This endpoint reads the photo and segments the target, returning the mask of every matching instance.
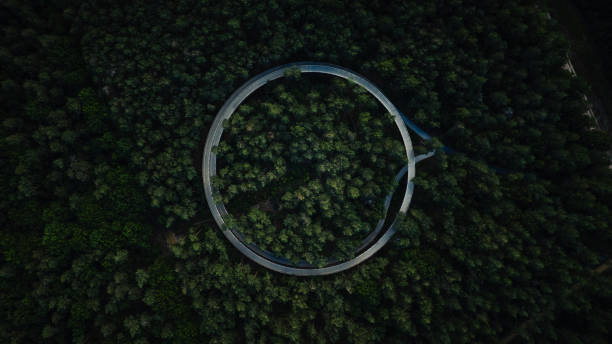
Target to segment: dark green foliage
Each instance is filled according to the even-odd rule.
[[[592,343],[603,344],[609,342],[610,335],[610,324],[612,324],[612,317],[608,311],[612,305],[612,279],[608,273],[606,276],[594,276],[587,285],[578,285],[581,289],[576,293],[563,302],[559,315],[552,326],[560,329],[555,335],[550,342],[569,343],[575,344],[582,343]]]
[[[384,199],[392,189],[395,175],[407,161],[405,149],[394,121],[376,99],[360,87],[334,77],[305,75],[301,77],[289,69],[288,77],[262,89],[245,101],[225,125],[223,141],[216,147],[218,173],[214,183],[221,191],[220,196],[247,242],[253,242],[260,248],[293,261],[305,260],[310,263],[327,263],[328,258],[340,259],[351,256],[384,215]]]
[[[519,333],[514,342],[547,343],[608,343],[610,324],[610,269],[592,272],[610,262],[612,185],[608,154],[610,137],[591,129],[582,96],[588,86],[563,70],[568,44],[542,10],[530,1],[478,1],[458,0],[420,1],[174,1],[6,1],[0,5],[1,40],[0,57],[0,194],[0,343],[487,343]],[[248,78],[271,67],[297,60],[332,62],[353,69],[375,82],[406,116],[461,153],[437,156],[418,164],[414,198],[408,214],[398,222],[396,238],[372,258],[345,273],[319,278],[297,278],[273,273],[248,261],[227,242],[205,210],[198,168],[208,124],[228,96]],[[303,181],[300,173],[286,173],[287,183]],[[488,165],[506,168],[510,173],[496,174]],[[254,219],[262,222],[262,212],[253,212]],[[429,146],[440,148],[438,139]]]

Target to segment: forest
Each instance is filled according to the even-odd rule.
[[[546,5],[537,0],[418,0],[212,1],[5,0],[0,5],[1,33],[0,218],[0,343],[608,343],[612,326],[612,264],[610,134],[593,128],[583,96],[591,85],[563,69],[570,46],[558,21],[548,18]],[[201,176],[202,152],[210,124],[227,98],[248,79],[269,68],[296,61],[318,61],[347,67],[374,82],[407,117],[435,137],[429,148],[453,147],[453,154],[437,149],[435,156],[417,164],[414,198],[407,214],[399,219],[394,239],[370,259],[349,270],[325,277],[294,277],[273,272],[251,262],[224,239],[205,202]],[[365,94],[348,83],[294,75],[270,84],[251,96],[230,120],[218,149],[221,175],[214,180],[240,228],[256,242],[290,258],[318,263],[331,252],[345,252],[374,226],[381,213],[380,204],[406,154],[386,113]]]
[[[364,89],[337,77],[317,75],[300,75],[299,68],[296,76],[288,76],[280,81],[269,83],[247,99],[230,119],[221,142],[216,148],[218,177],[214,182],[221,191],[220,197],[237,226],[248,242],[296,263],[301,261],[323,266],[332,258],[339,259],[351,257],[366,237],[386,215],[384,208],[385,197],[394,190],[395,175],[407,163],[406,152],[394,120],[377,100]]]

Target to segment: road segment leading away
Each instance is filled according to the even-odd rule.
[[[414,188],[413,181],[415,174],[415,165],[416,161],[411,140],[402,115],[383,93],[373,84],[363,77],[343,67],[328,64],[309,62],[297,62],[280,66],[266,71],[250,79],[232,94],[219,111],[213,122],[207,137],[203,155],[202,174],[206,200],[216,222],[228,240],[245,255],[257,263],[271,270],[291,275],[306,276],[326,275],[336,273],[354,267],[372,256],[388,242],[395,232],[396,218],[382,235],[369,235],[355,257],[347,261],[322,267],[298,267],[284,263],[278,258],[274,259],[252,245],[248,245],[241,239],[241,235],[233,228],[228,228],[225,224],[224,218],[228,213],[223,203],[214,199],[211,178],[216,175],[216,154],[212,152],[213,148],[219,144],[223,131],[223,121],[229,119],[243,101],[256,90],[270,81],[283,77],[288,69],[298,68],[302,73],[317,73],[333,75],[353,82],[364,88],[378,100],[393,117],[402,137],[406,152],[408,163],[397,176],[397,182],[406,174],[407,187],[398,213],[406,213],[410,204]]]

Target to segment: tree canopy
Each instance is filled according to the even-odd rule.
[[[608,154],[611,142],[608,133],[592,130],[583,97],[589,85],[564,70],[568,45],[555,21],[547,19],[545,8],[534,0],[435,0],[435,1],[4,1],[0,5],[0,343],[453,343],[496,342],[513,337],[514,343],[607,343],[611,326],[612,176]],[[385,248],[359,266],[329,277],[300,278],[274,273],[251,262],[228,243],[207,210],[199,177],[204,141],[214,115],[234,90],[259,72],[293,61],[331,62],[362,74],[381,88],[400,111],[458,153],[437,155],[418,165],[411,209],[398,223],[398,233]],[[280,110],[279,117],[297,114],[282,109],[309,93],[298,92],[300,85],[285,88],[286,99],[265,100],[275,96],[274,89],[236,115],[236,123],[228,123],[243,134],[251,119]],[[383,129],[372,121],[384,121],[384,114],[373,111],[364,136],[356,137],[355,146],[330,137],[331,151],[347,155],[363,151],[375,132]],[[317,125],[348,137],[353,121],[295,120],[287,131],[308,139]],[[368,108],[349,96],[353,90],[320,93],[316,104]],[[290,169],[291,159],[307,160],[309,146],[297,157],[285,151],[302,150],[277,137],[288,148],[278,154],[285,160],[285,176],[305,181]],[[268,129],[253,123],[253,136],[233,135],[224,140],[230,148]],[[384,195],[386,177],[396,172],[385,165],[371,177]],[[370,156],[393,163],[394,149],[359,157],[367,162]],[[257,180],[239,180],[228,170],[226,196],[231,188]],[[251,150],[261,149],[260,143],[244,147],[250,158],[269,164],[264,152],[249,156]],[[346,198],[350,198],[344,179],[320,187],[338,198],[332,191],[343,182]],[[359,208],[357,221],[375,222]],[[330,202],[330,207],[366,203]],[[250,168],[243,175],[266,177]],[[252,214],[255,220],[264,222],[261,212]],[[509,173],[497,173],[490,166],[498,166]],[[249,213],[252,208],[236,210],[237,215]],[[281,118],[265,124],[283,125]]]
[[[331,258],[339,259],[351,257],[367,236],[385,216],[384,207],[385,197],[393,190],[395,174],[407,163],[406,152],[393,119],[376,99],[361,87],[333,76],[297,74],[288,69],[290,75],[258,90],[244,102],[226,124],[222,140],[216,149],[218,175],[214,182],[220,190],[219,199],[223,201],[238,229],[248,242],[281,257],[297,262],[304,260],[309,263],[323,265]]]

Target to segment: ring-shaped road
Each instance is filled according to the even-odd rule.
[[[228,215],[225,205],[221,202],[214,199],[211,178],[216,175],[216,154],[211,150],[218,145],[222,135],[224,120],[229,119],[243,101],[256,90],[270,81],[283,77],[288,69],[298,69],[303,73],[316,73],[333,75],[350,81],[359,85],[364,88],[378,100],[393,117],[402,137],[406,152],[408,163],[396,176],[396,183],[406,174],[407,187],[398,213],[406,213],[409,207],[414,189],[413,180],[415,173],[415,158],[412,143],[407,129],[399,111],[378,88],[364,77],[346,68],[330,64],[310,62],[296,62],[279,66],[263,72],[250,79],[232,94],[221,108],[213,121],[207,137],[203,154],[202,175],[206,200],[217,224],[227,239],[242,253],[255,262],[271,270],[289,275],[304,276],[328,275],[346,270],[359,264],[372,256],[388,242],[395,232],[396,217],[383,234],[377,235],[386,219],[380,220],[378,228],[367,237],[354,258],[322,267],[302,267],[293,265],[287,261],[272,257],[251,244],[246,244],[239,232],[227,226],[223,217]],[[385,205],[388,209],[391,197],[391,193],[387,198]]]

